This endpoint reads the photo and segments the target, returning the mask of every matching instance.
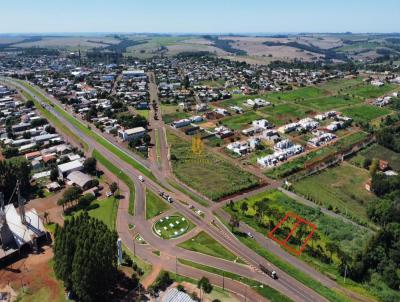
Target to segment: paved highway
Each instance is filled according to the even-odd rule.
[[[91,137],[84,134],[67,121],[51,106],[47,106],[48,110],[58,118],[74,132],[85,140],[91,148],[98,150],[111,162],[125,172],[133,181],[135,185],[135,213],[134,218],[127,213],[128,206],[125,201],[120,203],[117,220],[117,230],[125,245],[143,259],[170,271],[178,270],[179,274],[197,278],[201,275],[206,275],[215,285],[220,285],[221,277],[176,263],[176,258],[186,259],[236,273],[242,276],[262,282],[290,297],[293,301],[327,301],[325,299],[290,276],[276,268],[253,251],[242,244],[228,231],[219,222],[215,222],[217,228],[210,223],[213,219],[211,209],[199,205],[183,194],[171,188],[170,195],[176,200],[181,200],[186,203],[176,202],[172,204],[175,209],[194,222],[200,229],[205,231],[218,241],[244,260],[249,265],[243,265],[196,253],[176,247],[173,241],[163,240],[153,234],[150,222],[145,219],[145,189],[150,190],[157,194],[161,190],[166,191],[159,184],[146,177],[144,184],[138,180],[139,172],[104,147]],[[159,181],[165,184],[168,176],[169,165],[165,165],[165,156],[168,148],[164,139],[162,150],[162,165],[150,164],[151,169]],[[134,243],[132,235],[128,229],[128,224],[134,224],[138,233],[149,243],[151,247],[161,251],[163,258],[154,255],[148,247]],[[274,280],[254,268],[260,263],[275,269],[280,277],[278,280]],[[192,204],[206,214],[203,220],[191,210],[185,204]],[[246,293],[252,296],[251,301],[267,301],[250,288]],[[238,283],[229,281],[225,284],[226,288],[240,294]],[[32,92],[14,81],[13,84],[39,100],[41,95]],[[55,104],[59,105],[58,101],[50,96],[46,97]],[[318,278],[320,282],[325,283],[325,279]],[[330,282],[329,287],[337,285]],[[160,125],[159,130],[164,128]]]

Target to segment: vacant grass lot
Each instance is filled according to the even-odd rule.
[[[197,252],[215,257],[224,259],[230,261],[235,261],[239,258],[231,252],[226,248],[216,241],[213,238],[203,231],[198,234],[192,238],[184,242],[179,244],[178,246],[185,249]]]
[[[168,142],[171,147],[171,154],[173,171],[178,178],[184,183],[213,200],[217,200],[225,196],[233,194],[247,188],[259,185],[259,179],[255,176],[247,172],[232,164],[220,156],[210,152],[205,149],[201,155],[196,155],[191,152],[191,143],[178,137],[171,132],[167,132]]]
[[[328,169],[320,173],[303,179],[293,184],[295,191],[309,199],[325,207],[338,208],[342,214],[347,212],[352,216],[367,221],[366,207],[369,202],[375,199],[374,195],[365,189],[365,184],[370,177],[368,171],[364,169],[356,167],[347,163]]]
[[[96,218],[100,220],[106,224],[111,230],[115,230],[115,225],[118,208],[118,201],[115,197],[106,198],[101,200],[94,200],[91,204],[88,211],[89,216]],[[83,210],[79,210],[72,213],[73,216],[77,216],[83,212]],[[70,216],[65,216],[68,217]]]
[[[390,110],[385,108],[381,108],[376,106],[364,104],[360,104],[355,106],[346,108],[340,111],[346,116],[352,117],[355,122],[370,122],[370,121],[380,117],[388,114],[392,112]]]
[[[146,219],[150,219],[161,214],[165,212],[171,208],[171,206],[158,196],[152,192],[148,190],[146,192]]]
[[[302,105],[309,106],[319,111],[326,111],[342,107],[356,104],[360,102],[360,101],[350,97],[342,96],[329,96],[327,97],[309,99],[301,102]]]
[[[236,130],[245,128],[250,123],[255,120],[263,118],[261,116],[252,111],[242,114],[238,115],[234,115],[223,119],[222,124],[228,127],[228,128]]]
[[[350,91],[350,93],[363,98],[366,99],[375,98],[383,95],[389,92],[394,89],[395,89],[396,86],[391,84],[385,84],[384,86],[378,87],[370,85],[361,86]]]
[[[282,92],[275,92],[268,95],[268,99],[281,100],[290,101],[301,100],[305,99],[321,97],[327,94],[327,91],[317,87],[304,87],[306,88],[301,88],[290,91]]]
[[[267,120],[273,123],[278,126],[280,126],[305,117],[307,116],[307,114],[312,112],[312,110],[308,110],[301,106],[291,103],[286,104],[280,104],[273,106],[266,107],[259,110],[261,113],[266,115]]]
[[[328,91],[332,94],[336,94],[340,92],[344,93],[348,93],[349,92],[357,87],[364,85],[363,83],[363,79],[360,77],[356,77],[358,78],[350,79],[336,79],[325,82],[319,86],[317,86],[321,88]]]
[[[400,154],[393,151],[389,149],[377,144],[373,144],[360,152],[354,157],[350,161],[351,163],[356,165],[362,167],[365,159],[380,159],[388,161],[390,166],[393,170],[400,171]]]

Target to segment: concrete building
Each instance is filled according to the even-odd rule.
[[[146,129],[143,127],[134,127],[136,128],[127,129],[118,131],[118,137],[122,139],[124,141],[131,141],[135,139],[139,139],[143,137],[146,133]]]

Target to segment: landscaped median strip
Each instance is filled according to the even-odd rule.
[[[351,302],[351,300],[339,293],[325,286],[320,282],[315,280],[306,274],[295,267],[286,262],[277,256],[271,253],[266,249],[259,244],[253,239],[249,238],[246,236],[239,236],[234,233],[235,237],[255,252],[291,276],[306,286],[312,289],[319,294],[324,297],[328,300],[332,302]],[[216,214],[215,216],[229,229],[230,229],[225,220]]]
[[[23,86],[34,94],[38,95],[43,101],[50,105],[60,114],[78,129],[83,133],[91,137],[111,152],[113,153],[121,159],[129,164],[134,168],[139,171],[144,175],[153,180],[157,182],[157,180],[154,176],[150,170],[143,166],[126,153],[115,146],[110,142],[100,135],[90,130],[87,126],[82,123],[65,111],[59,106],[49,101],[47,97],[42,93],[38,90],[26,82],[20,80],[16,80]]]
[[[122,171],[115,166],[96,150],[94,150],[92,156],[99,162],[106,167],[109,171],[115,175],[125,183],[128,187],[130,192],[129,197],[129,204],[128,213],[132,215],[134,214],[135,192],[135,187],[133,181]]]
[[[231,279],[240,282],[249,286],[255,290],[258,293],[272,302],[288,302],[292,301],[291,299],[272,288],[264,284],[257,281],[252,280],[233,273],[204,265],[187,260],[178,258],[178,261],[184,265],[192,267],[201,270],[214,274],[222,276],[225,278]],[[222,284],[222,277],[221,282]]]

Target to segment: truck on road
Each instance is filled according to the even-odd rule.
[[[273,270],[268,269],[268,268],[261,264],[259,264],[259,267],[261,271],[269,276],[273,279],[278,279],[277,273]]]

